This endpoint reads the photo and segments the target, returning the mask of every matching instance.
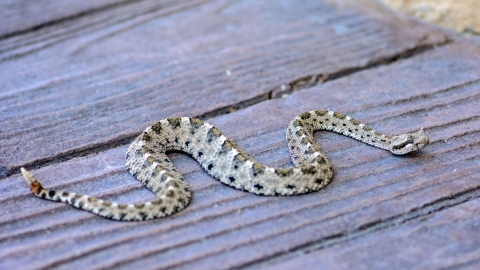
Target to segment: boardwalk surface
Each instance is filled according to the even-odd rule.
[[[480,42],[397,15],[370,1],[230,1],[224,0],[144,1],[65,1],[55,7],[45,0],[25,4],[17,0],[0,4],[0,86],[0,269],[78,268],[101,269],[221,269],[230,268],[293,269],[319,267],[327,269],[444,268],[479,268],[480,262]],[[124,155],[129,143],[147,126],[162,118],[181,116],[199,117],[216,126],[258,160],[271,166],[292,166],[283,135],[288,122],[299,113],[315,109],[328,109],[342,112],[370,124],[376,130],[391,134],[415,131],[423,127],[430,136],[431,143],[422,153],[399,157],[333,133],[317,132],[316,138],[333,163],[335,173],[332,183],[318,192],[295,197],[262,197],[230,188],[213,179],[190,157],[175,152],[170,157],[194,190],[193,200],[187,209],[171,217],[145,222],[114,222],[62,204],[38,199],[31,194],[19,171],[22,166],[31,169],[46,186],[90,194],[120,202],[135,202],[153,199],[152,195],[125,170]]]

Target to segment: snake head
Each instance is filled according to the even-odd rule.
[[[429,142],[429,137],[425,133],[423,129],[417,131],[417,132],[399,135],[397,136],[393,136],[389,145],[389,151],[394,154],[399,155],[403,155],[415,151],[419,150],[426,146]]]

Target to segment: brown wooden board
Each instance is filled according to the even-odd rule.
[[[388,63],[411,53],[450,42],[448,35],[439,30],[423,24],[398,17],[384,9],[367,9],[354,2],[340,5],[332,2],[287,0],[279,1],[196,1],[145,1],[117,5],[8,38],[0,39],[0,178],[19,172],[19,167],[37,168],[50,164],[124,145],[143,129],[157,119],[176,116],[193,116],[208,118],[267,100],[303,86],[346,75],[355,71]]]
[[[367,236],[372,238],[393,232],[408,221],[419,222],[433,212],[455,209],[465,201],[478,198],[480,187],[479,176],[480,130],[480,47],[461,39],[450,44],[429,50],[409,58],[355,73],[326,83],[294,92],[286,97],[269,100],[209,121],[261,162],[276,166],[291,166],[284,138],[285,127],[292,118],[301,112],[316,109],[330,109],[346,113],[369,124],[378,131],[393,133],[411,132],[424,126],[431,139],[431,144],[421,153],[404,157],[397,157],[342,136],[326,132],[316,134],[317,139],[333,163],[335,173],[333,181],[325,189],[307,195],[288,197],[267,197],[254,195],[227,187],[210,177],[189,157],[173,153],[172,158],[177,167],[191,185],[194,193],[193,201],[187,209],[171,217],[147,222],[113,222],[73,208],[67,205],[40,200],[32,195],[19,174],[0,180],[2,191],[0,225],[0,260],[5,268],[21,265],[27,268],[80,268],[86,265],[92,268],[123,268],[202,269],[256,267],[274,265],[302,259],[303,253],[335,247],[335,241],[341,243]],[[47,186],[91,194],[124,202],[147,200],[153,197],[124,170],[124,155],[127,145],[92,155],[46,166],[34,171]],[[420,266],[430,258],[426,252],[423,257],[415,256],[409,265]],[[438,268],[452,265],[439,263]]]

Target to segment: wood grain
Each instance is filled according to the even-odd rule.
[[[448,42],[449,36],[438,29],[395,16],[388,12],[369,12],[364,8],[355,8],[355,4],[344,6],[316,1],[301,2],[285,0],[272,3],[264,1],[197,1],[145,1],[117,6],[82,16],[0,41],[0,84],[2,88],[0,95],[0,146],[0,178],[17,173],[20,166],[36,168],[124,145],[154,120],[176,116],[194,116],[207,118],[267,100],[275,93],[280,95],[286,90],[293,90],[295,86],[308,84],[311,79],[325,78],[389,62],[417,49]]]
[[[123,0],[95,0],[81,1],[63,0],[54,2],[42,0],[37,1],[20,0],[16,1],[0,1],[0,23],[2,26],[0,29],[0,39],[6,38],[42,28],[56,23],[60,23],[69,20],[74,19],[87,14],[97,12],[103,9],[111,8],[133,1]]]
[[[437,269],[441,268],[456,269],[476,269],[480,263],[480,238],[478,233],[480,229],[480,199],[473,200],[446,210],[438,212],[402,226],[385,231],[378,232],[340,245],[281,262],[273,263],[262,269],[289,269],[301,267],[306,268],[316,267],[342,269],[422,269]],[[480,181],[479,177],[474,176],[470,181]]]
[[[419,227],[431,208],[447,217],[459,207],[472,207],[460,204],[465,193],[475,200],[479,189],[480,117],[480,48],[468,41],[460,40],[401,61],[363,71],[291,94],[284,98],[268,100],[232,113],[209,120],[257,159],[270,165],[279,166],[291,165],[284,139],[285,126],[294,116],[304,111],[324,108],[344,112],[367,123],[380,132],[403,133],[424,127],[431,138],[431,144],[422,153],[406,157],[397,157],[336,134],[322,132],[315,136],[333,163],[335,173],[333,182],[323,190],[303,196],[285,197],[265,197],[234,190],[212,179],[191,158],[175,153],[171,158],[192,187],[194,194],[192,204],[184,211],[167,219],[130,223],[114,222],[74,209],[69,206],[40,200],[31,195],[18,174],[0,181],[3,196],[0,220],[0,260],[5,268],[21,265],[27,268],[79,268],[88,264],[92,269],[107,268],[216,269],[284,265],[301,265],[302,258],[307,258],[303,265],[312,266],[318,263],[314,255],[318,252],[348,253],[349,245],[340,245],[322,249],[331,240],[352,241],[353,249],[364,241],[370,245],[379,243],[388,248],[384,235],[399,237],[412,230],[406,222],[412,219]],[[126,145],[103,152],[43,167],[35,172],[45,185],[112,198],[116,201],[129,202],[149,199],[151,195],[124,170],[124,156]],[[420,267],[432,257],[425,252],[422,256],[414,256],[405,266]],[[474,248],[455,251],[468,263],[475,263]],[[450,211],[441,209],[447,200],[459,200]],[[440,268],[455,265],[446,259],[435,265]],[[472,211],[459,218],[465,220],[479,211],[473,206]],[[464,223],[453,220],[449,228],[457,228]],[[401,243],[407,246],[416,243],[414,238]],[[382,232],[368,231],[380,225]],[[352,259],[364,263],[360,254]],[[398,256],[408,256],[408,249]],[[329,265],[336,266],[334,257]],[[314,252],[309,255],[302,255],[305,251]],[[436,223],[429,222],[424,226],[432,226]],[[378,268],[384,265],[367,264]],[[412,218],[409,213],[420,213]],[[353,238],[360,233],[363,238]]]

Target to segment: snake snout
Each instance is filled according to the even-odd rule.
[[[420,150],[424,147],[429,143],[429,137],[425,133],[423,129],[416,132],[408,134],[404,134],[397,136],[393,136],[392,140],[390,152],[391,152],[397,155],[403,155],[415,151]]]

